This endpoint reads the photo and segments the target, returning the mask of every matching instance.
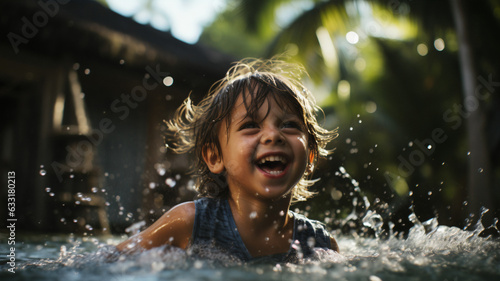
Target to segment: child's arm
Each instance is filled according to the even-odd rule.
[[[192,233],[194,223],[195,211],[195,206],[194,202],[188,202],[177,205],[171,209],[161,217],[153,224],[145,230],[121,243],[116,248],[121,252],[133,252],[150,249],[156,247],[168,244],[179,248],[184,249],[188,246]]]

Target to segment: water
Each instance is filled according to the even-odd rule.
[[[481,237],[484,230],[481,220],[469,230],[439,225],[436,218],[420,223],[412,213],[410,220],[415,224],[404,238],[389,232],[382,236],[381,220],[375,211],[365,213],[361,219],[364,226],[372,228],[376,234],[372,237],[361,237],[355,231],[348,235],[336,234],[342,255],[331,252],[320,252],[318,260],[308,260],[295,264],[280,263],[256,264],[243,264],[228,257],[214,252],[209,254],[209,258],[195,258],[180,249],[170,248],[158,248],[130,256],[117,255],[113,247],[125,238],[115,236],[101,237],[47,236],[19,236],[16,241],[16,260],[15,273],[9,272],[8,258],[9,248],[4,238],[0,246],[0,279],[17,280],[171,280],[344,280],[500,280],[500,242],[492,236]],[[494,225],[489,228],[499,233]]]

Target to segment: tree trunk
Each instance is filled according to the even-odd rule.
[[[481,99],[476,95],[476,88],[481,85],[477,79],[477,74],[468,31],[466,14],[465,13],[463,0],[450,0],[450,4],[455,23],[455,27],[459,44],[459,58],[464,98],[463,105],[467,112],[464,116],[466,125],[469,153],[467,192],[468,207],[466,211],[477,215],[481,207],[491,207],[490,186],[491,182],[490,178],[491,172],[491,168],[485,131],[486,121],[486,117],[481,103]]]

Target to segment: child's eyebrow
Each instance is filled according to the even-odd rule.
[[[282,121],[283,120],[290,119],[294,119],[299,121],[303,123],[304,121],[301,117],[301,116],[295,113],[289,112],[287,112],[281,116]]]

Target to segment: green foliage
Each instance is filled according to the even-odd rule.
[[[463,212],[461,202],[465,199],[466,187],[467,146],[465,124],[457,127],[444,117],[444,113],[462,103],[460,65],[457,52],[458,46],[448,1],[340,1],[336,0],[310,1],[312,7],[304,11],[289,24],[276,33],[276,13],[282,6],[291,5],[292,1],[257,1],[242,0],[233,2],[236,6],[228,10],[204,32],[203,42],[238,56],[269,56],[288,52],[291,60],[302,63],[310,74],[311,86],[318,96],[326,115],[325,125],[330,128],[339,127],[340,136],[334,145],[335,153],[316,174],[323,179],[315,187],[324,195],[302,205],[318,216],[335,209],[341,214],[349,214],[353,197],[360,196],[355,190],[352,179],[358,182],[363,194],[382,205],[389,202],[388,216],[407,218],[409,204],[416,205],[417,214],[425,219],[441,214],[441,223],[460,224],[461,216],[450,216]],[[474,5],[470,4],[473,30],[472,39],[477,44],[492,36],[498,28],[498,13],[485,14],[493,2],[480,1]],[[484,53],[476,53],[483,70],[490,74],[498,72],[498,43],[497,39],[493,44],[483,44]],[[431,139],[436,129],[443,134],[444,141],[422,149],[419,145]],[[361,39],[354,45],[346,42],[345,34],[355,30]],[[401,169],[403,161],[411,161],[413,156],[412,172],[402,174]],[[434,40],[441,38],[446,44],[443,51],[434,49]],[[322,44],[321,40],[330,40],[334,47],[334,55]],[[350,174],[350,178],[338,172],[341,166]],[[419,54],[417,48],[418,44],[427,51]],[[418,152],[424,155],[422,161],[416,161]]]
[[[248,57],[260,57],[264,56],[267,46],[275,34],[271,32],[266,32],[266,34],[257,33],[251,28],[249,28],[245,18],[232,5],[228,5],[227,9],[217,17],[213,23],[205,28],[199,40],[199,43],[210,46],[225,53],[233,55],[239,58]]]

